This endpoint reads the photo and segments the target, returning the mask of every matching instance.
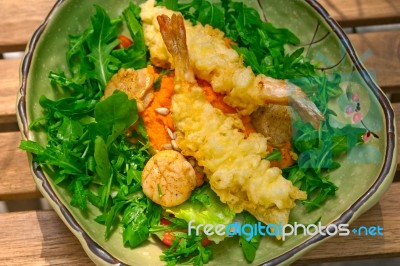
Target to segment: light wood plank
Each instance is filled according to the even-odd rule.
[[[23,51],[28,41],[47,15],[56,1],[54,0],[15,0],[11,1],[7,0],[1,0],[0,3],[0,47],[0,53],[10,51]]]
[[[335,236],[314,249],[300,260],[302,263],[307,264],[315,262],[325,262],[368,259],[376,259],[386,257],[395,257],[400,256],[400,206],[398,203],[398,195],[400,188],[400,183],[392,183],[390,188],[377,205],[363,215],[352,224],[352,228],[357,228],[361,226],[381,226],[383,229],[383,236],[359,236],[352,234],[346,237],[340,236]]]
[[[378,83],[385,92],[394,93],[400,93],[400,32],[398,31],[386,31],[384,32],[374,32],[358,34],[349,34],[349,39],[354,46],[360,58],[370,73],[374,76]]]
[[[19,89],[19,71],[20,59],[12,59],[8,60],[0,60],[0,125],[10,123],[16,123],[16,101],[17,93]]]
[[[34,32],[44,19],[51,9],[56,0],[14,0],[14,1],[0,0],[0,30],[0,53],[8,51],[20,51],[24,49],[28,41]],[[320,2],[328,11],[342,26],[346,27],[375,25],[400,22],[400,1],[396,0],[321,0]]]
[[[19,132],[12,132],[8,133],[0,133],[0,167],[1,171],[0,180],[0,201],[3,200],[29,199],[41,197],[41,195],[36,186],[30,171],[26,152],[18,149],[21,138]]]
[[[77,240],[61,221],[53,211],[28,211],[26,212],[0,214],[0,245],[2,249],[0,260],[7,265],[24,265],[28,263],[32,265],[71,265],[79,263],[91,264]],[[317,247],[301,259],[297,264],[306,264],[315,262],[336,261],[400,256],[400,206],[397,201],[397,196],[400,189],[400,183],[394,183],[378,204],[358,219],[350,228],[374,225],[383,227],[384,236],[371,237],[351,235],[344,237],[334,237]]]
[[[3,249],[0,253],[0,260],[2,265],[14,266],[27,265],[94,265],[82,248],[76,237],[72,234],[53,211],[29,211],[25,212],[18,212],[4,213],[0,214],[0,245]]]
[[[364,26],[385,24],[398,23],[400,22],[400,1],[396,0],[319,0],[318,2],[325,8],[334,19],[338,21],[341,26],[346,27]]]

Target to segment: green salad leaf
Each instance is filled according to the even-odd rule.
[[[160,258],[162,261],[166,261],[168,266],[172,265],[181,264],[191,264],[197,266],[201,266],[208,263],[212,256],[212,249],[208,246],[204,247],[202,244],[203,235],[196,235],[194,231],[190,235],[185,232],[175,232],[172,234],[176,237],[173,242],[170,248],[164,251]]]
[[[245,234],[241,234],[239,238],[239,243],[240,245],[245,258],[250,263],[254,261],[256,254],[256,252],[260,244],[261,239],[261,235],[259,234],[254,234],[252,238],[249,240],[245,239],[247,238]],[[243,216],[243,224],[248,224],[253,225],[258,223],[258,220],[253,216],[247,212],[243,212],[241,215]],[[252,233],[250,232],[246,231],[248,232],[246,233]]]
[[[148,50],[144,40],[144,34],[143,29],[140,23],[140,7],[131,3],[128,8],[124,10],[123,15],[124,20],[129,30],[131,36],[133,40],[133,44],[126,49],[121,48],[112,52],[112,55],[119,59],[121,63],[120,67],[125,68],[129,68],[140,69],[145,67],[149,64],[148,55]]]
[[[99,6],[95,6],[96,11],[95,15],[91,17],[93,28],[92,34],[88,35],[87,43],[90,51],[88,58],[94,67],[94,71],[90,73],[91,77],[99,80],[102,87],[104,88],[108,81],[119,67],[119,61],[111,55],[112,50],[119,44],[119,40],[117,38],[118,32],[117,23],[112,23],[105,10]]]
[[[267,160],[271,161],[272,160],[278,160],[278,161],[282,160],[282,154],[280,150],[278,149],[273,149],[273,151],[267,155],[264,159]]]
[[[201,187],[196,189],[193,193],[190,200],[183,203],[175,207],[167,208],[165,212],[172,214],[177,218],[182,219],[188,223],[192,221],[193,226],[209,224],[213,225],[214,227],[219,224],[227,225],[233,221],[235,214],[226,204],[222,203],[218,197],[208,184],[206,184]],[[207,237],[211,240],[218,242],[225,238],[225,236],[220,236],[216,234]]]

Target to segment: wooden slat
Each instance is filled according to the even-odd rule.
[[[386,31],[384,32],[374,32],[358,34],[349,34],[349,37],[359,56],[371,74],[376,77],[377,82],[385,92],[400,93],[400,31]]]
[[[15,213],[4,213],[0,215],[0,223],[2,227],[0,242],[1,249],[0,260],[7,265],[50,265],[74,265],[74,263],[83,263],[80,265],[92,265],[75,238],[53,211],[28,211]],[[357,259],[400,256],[400,206],[397,201],[397,196],[400,189],[400,183],[394,183],[378,204],[358,219],[351,227],[367,226],[374,225],[383,227],[384,236],[378,236],[374,237],[350,235],[345,237],[334,237],[314,249],[300,260],[297,264],[306,264],[315,262],[338,261]]]
[[[379,226],[383,227],[383,236],[359,236],[352,234],[346,237],[336,236],[324,243],[314,249],[299,261],[306,264],[316,262],[355,260],[369,259],[373,258],[394,257],[400,256],[400,204],[398,204],[398,194],[400,190],[400,183],[397,182],[392,184],[388,191],[376,206],[364,214],[352,224],[352,227],[369,226]]]
[[[364,26],[396,23],[400,23],[400,1],[396,0],[319,0],[318,2],[325,7],[325,8],[334,19],[338,21],[341,26],[346,27]]]
[[[0,245],[3,249],[0,253],[0,260],[2,265],[14,266],[25,265],[94,265],[82,248],[79,242],[76,238],[66,227],[53,211],[29,211],[25,212],[20,212],[4,213],[0,214],[0,222],[1,226],[0,237]]]
[[[23,50],[26,44],[36,28],[39,26],[54,4],[56,0],[18,0],[10,1],[2,0],[0,3],[0,53],[8,51],[18,51]],[[323,0],[319,1],[338,22],[344,27],[355,26],[375,25],[400,22],[400,1],[396,0]]]
[[[41,196],[40,192],[37,189],[29,169],[27,155],[24,151],[18,149],[20,141],[20,134],[17,132],[11,132],[9,133],[0,133],[0,145],[1,149],[0,156],[0,167],[1,171],[0,180],[0,200],[28,199],[37,198]]]
[[[15,0],[11,1],[7,0],[1,0],[0,3],[0,53],[10,51],[19,51],[24,50],[29,39],[42,22],[51,9],[55,2],[55,0]]]
[[[10,60],[0,60],[0,124],[16,123],[16,98],[19,87],[19,69],[20,59],[14,59]]]

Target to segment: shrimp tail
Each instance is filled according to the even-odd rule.
[[[175,76],[178,81],[183,81],[192,83],[196,82],[193,71],[190,66],[189,54],[186,41],[186,31],[182,15],[178,14],[173,14],[171,18],[164,14],[157,16],[157,20],[159,24],[162,37],[166,46],[168,50],[171,54],[174,60],[175,70]]]
[[[289,105],[293,107],[293,108],[304,122],[308,122],[316,129],[318,129],[320,125],[320,122],[325,120],[324,116],[312,100],[303,92],[301,88],[287,81],[288,85],[291,89],[288,91],[291,91],[288,96],[288,101]]]
[[[261,74],[257,77],[258,87],[260,90],[263,97],[265,103],[281,105],[290,105],[299,115],[303,121],[308,122],[315,128],[319,128],[320,122],[325,120],[324,116],[311,99],[303,92],[301,88],[290,82],[286,80],[279,80],[268,77]]]
[[[318,129],[320,125],[320,122],[325,120],[324,116],[316,106],[309,98],[305,96],[306,97],[289,97],[289,101],[290,105],[294,108],[304,122],[309,122],[314,128]]]

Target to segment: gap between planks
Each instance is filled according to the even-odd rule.
[[[317,0],[342,27],[352,27],[365,26],[400,23],[400,0]]]

